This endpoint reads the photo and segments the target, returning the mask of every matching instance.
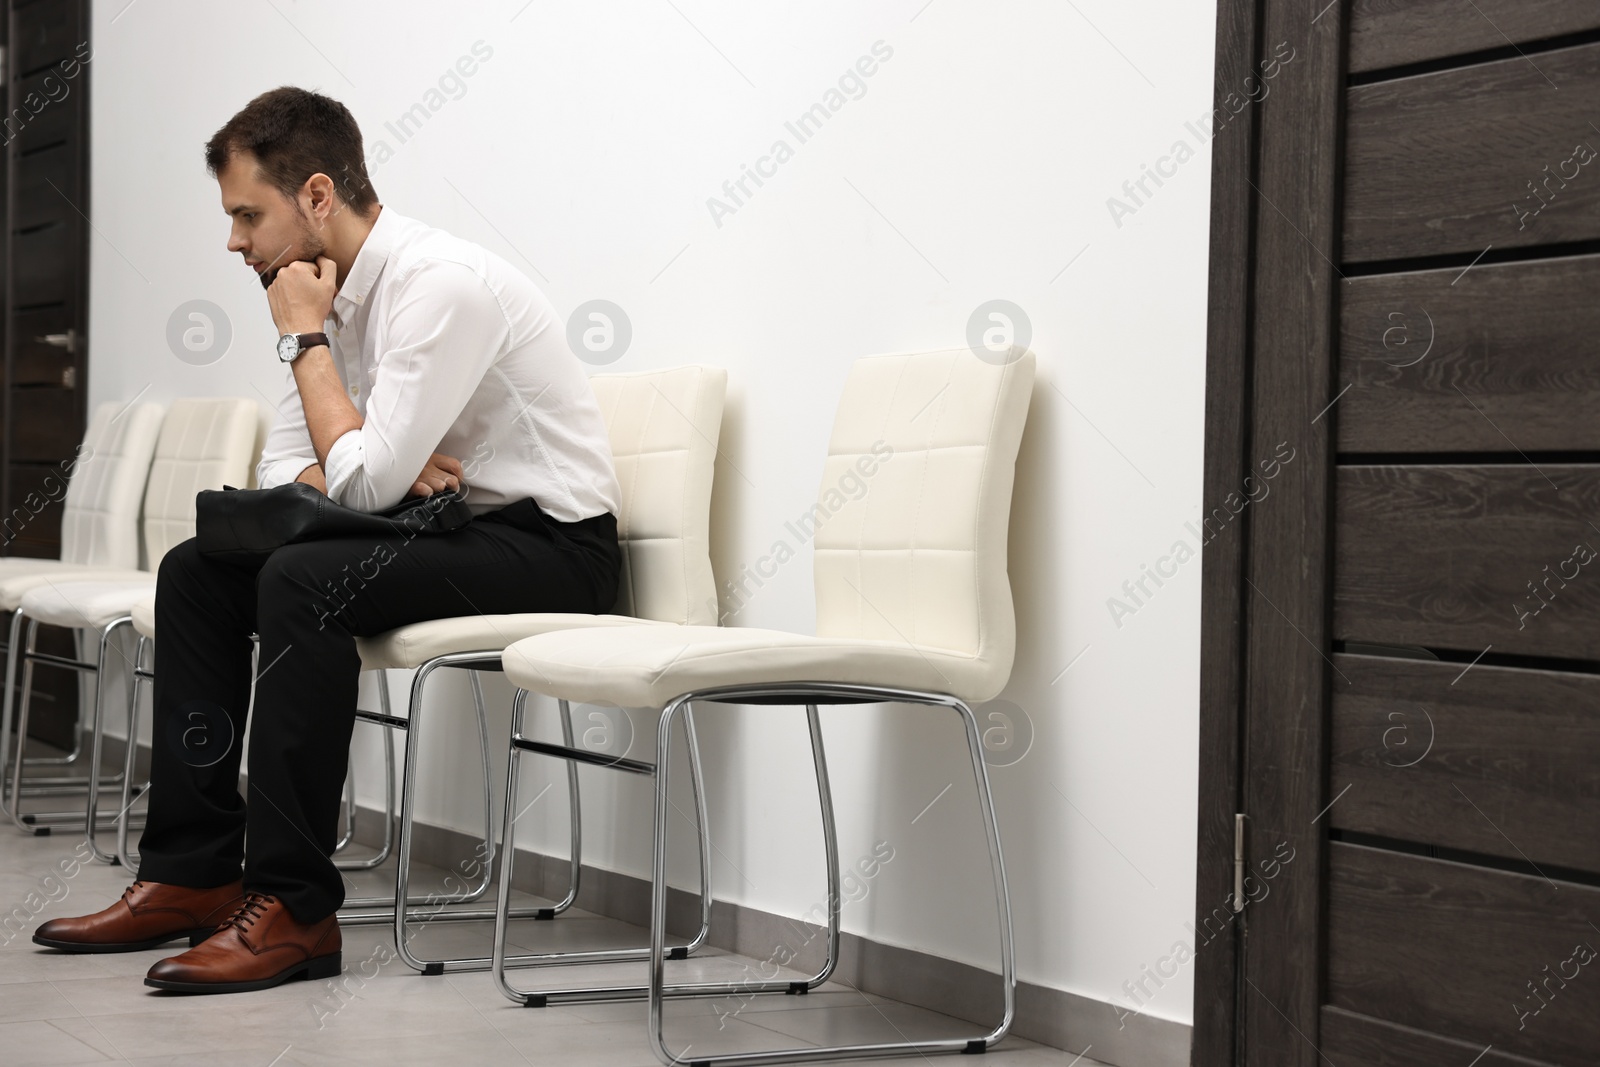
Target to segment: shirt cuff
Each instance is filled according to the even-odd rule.
[[[347,431],[337,439],[329,449],[324,465],[328,496],[335,502],[349,507],[342,498],[349,484],[364,467],[364,449],[361,429],[357,428]]]
[[[315,455],[306,457],[291,457],[271,462],[260,467],[257,472],[257,487],[262,488],[269,488],[293,482],[305,468],[316,464]]]

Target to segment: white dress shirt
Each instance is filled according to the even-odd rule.
[[[473,243],[383,207],[336,295],[326,325],[334,366],[365,424],[334,441],[324,468],[329,498],[347,507],[371,513],[405,498],[432,453],[441,452],[462,462],[464,496],[475,515],[531,496],[553,518],[567,523],[617,510],[620,493],[606,427],[582,365],[569,349],[563,322],[535,284],[504,259]],[[257,484],[263,488],[290,482],[316,460],[293,372],[257,469]]]

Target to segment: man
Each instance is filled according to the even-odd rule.
[[[256,472],[260,486],[306,481],[342,505],[370,512],[448,488],[463,492],[475,519],[449,534],[325,539],[279,548],[258,568],[240,568],[199,555],[193,538],[168,551],[159,566],[156,608],[159,645],[149,809],[136,880],[116,903],[95,914],[46,922],[33,941],[70,952],[135,951],[187,937],[193,947],[150,968],[146,985],[194,993],[262,989],[294,977],[322,978],[339,974],[343,880],[331,860],[358,694],[357,639],[421,620],[482,613],[609,611],[615,604],[620,563],[615,514],[620,493],[598,404],[547,299],[523,274],[489,251],[379,205],[363,164],[361,131],[342,103],[285,86],[256,97],[207,142],[206,159],[232,223],[228,245],[261,277],[291,379]],[[249,803],[236,790],[251,694],[251,633],[260,634],[250,731]]]

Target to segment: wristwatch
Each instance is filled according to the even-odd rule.
[[[323,331],[306,333],[281,335],[277,343],[277,350],[280,360],[285,363],[291,363],[306,349],[320,345],[328,345],[328,337]]]

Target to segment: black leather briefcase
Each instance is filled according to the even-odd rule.
[[[226,485],[220,490],[199,490],[196,499],[196,534],[200,553],[234,563],[249,564],[261,562],[277,548],[306,541],[345,536],[412,536],[425,533],[447,533],[464,527],[474,517],[463,497],[455,490],[437,491],[427,497],[411,497],[377,513],[362,512],[339,505],[314,486],[300,481],[262,489],[240,489]]]

